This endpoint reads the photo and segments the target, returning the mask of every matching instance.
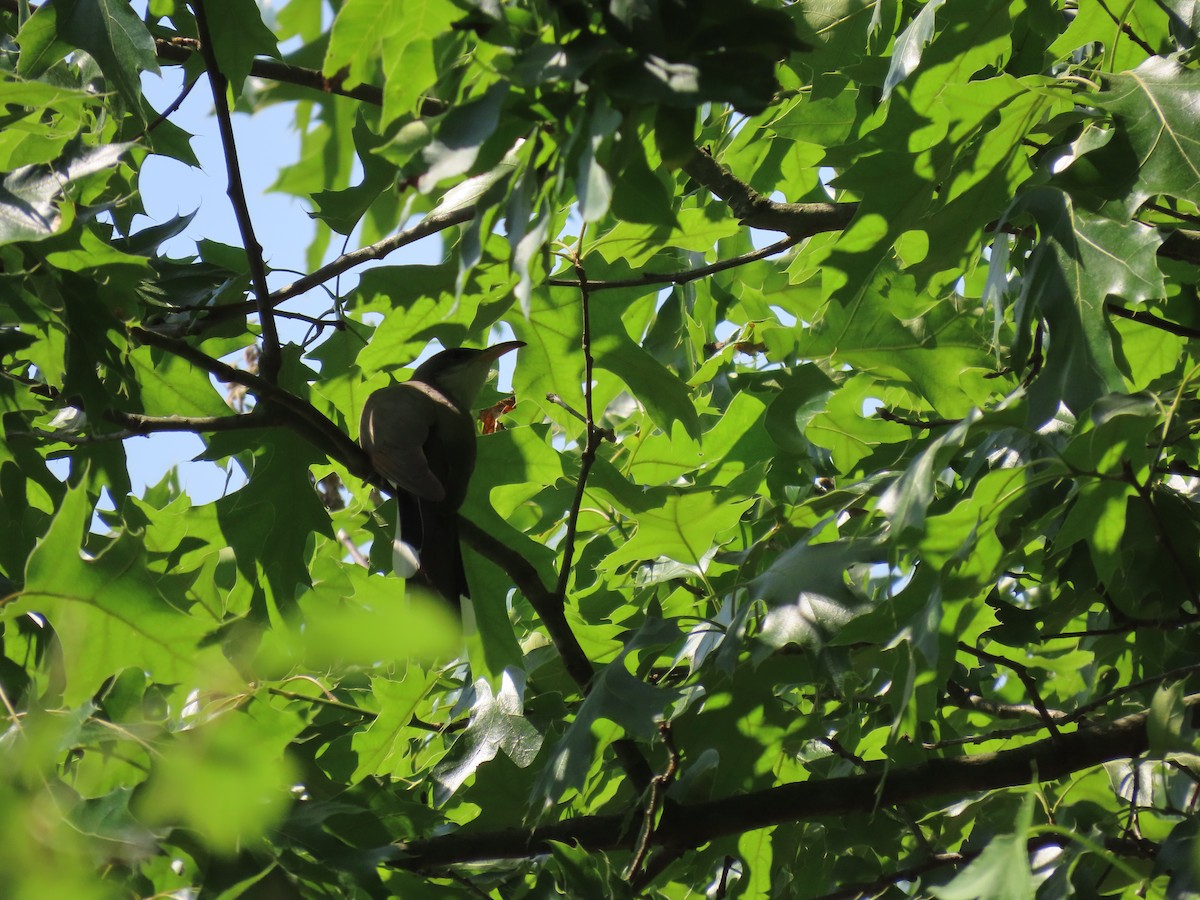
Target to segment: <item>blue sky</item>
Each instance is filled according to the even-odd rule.
[[[164,251],[177,257],[195,254],[195,241],[206,238],[233,245],[242,244],[228,196],[225,165],[209,85],[203,77],[170,120],[193,135],[192,147],[202,166],[197,169],[166,157],[149,156],[141,173],[140,186],[147,217],[135,219],[135,230],[195,212],[195,217],[185,232],[167,245]],[[279,270],[305,271],[305,252],[316,230],[304,203],[290,195],[267,192],[281,168],[297,160],[300,148],[291,104],[280,104],[251,115],[234,114],[233,123],[245,189],[255,230],[269,267]],[[238,485],[220,467],[208,462],[190,462],[204,446],[196,435],[165,433],[125,441],[135,493],[160,480],[168,469],[177,465],[181,484],[195,503],[207,502]],[[155,109],[165,109],[178,95],[183,85],[181,66],[164,66],[161,75],[145,74],[142,87]],[[436,239],[401,249],[386,262],[434,262],[440,246]],[[288,304],[292,310],[318,315],[328,307],[328,295],[316,290],[308,310],[301,299]],[[278,320],[282,340],[299,341],[305,335],[306,323]],[[273,289],[294,280],[294,273],[278,271],[269,278]],[[356,271],[342,276],[340,286],[343,293],[357,282]],[[341,242],[328,255],[336,256]]]

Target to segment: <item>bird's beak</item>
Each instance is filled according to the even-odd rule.
[[[517,340],[499,343],[480,351],[481,358],[486,360],[492,362],[511,351],[526,346],[525,342]]]

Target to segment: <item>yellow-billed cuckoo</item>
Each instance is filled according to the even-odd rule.
[[[459,348],[441,351],[417,367],[410,380],[380,389],[367,398],[360,421],[360,441],[376,468],[397,490],[397,524],[393,550],[393,569],[398,576],[416,578],[441,595],[458,612],[461,597],[468,594],[457,528],[457,513],[465,498],[476,457],[476,429],[472,407],[494,363],[502,355],[525,345],[521,341],[508,341],[482,350]]]

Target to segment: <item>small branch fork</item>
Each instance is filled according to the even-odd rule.
[[[256,237],[250,215],[239,164],[228,101],[228,81],[220,70],[211,39],[204,0],[191,0],[190,4],[194,13],[201,40],[200,50],[207,70],[226,163],[228,184],[227,192],[234,210],[248,262],[258,315],[263,335],[263,345],[260,370],[267,381],[273,383],[277,381],[282,362],[281,347],[268,287],[262,248]]]
[[[1056,716],[1047,708],[1038,690],[1036,681],[1025,666],[1000,656],[989,653],[960,641],[957,644],[958,648],[980,660],[1007,668],[1015,673],[1025,688],[1042,722],[1049,732],[1052,739],[1059,740],[1063,736],[1056,721],[1064,716],[1060,713]]]
[[[568,515],[563,546],[563,558],[554,594],[557,604],[564,605],[574,556],[576,530],[586,488],[586,484],[599,447],[605,436],[605,432],[596,426],[593,405],[593,387],[594,361],[591,346],[590,300],[589,283],[581,259],[583,236],[581,232],[579,242],[580,246],[571,256],[571,261],[577,275],[581,299],[582,315],[582,349],[584,360],[585,442],[582,454],[580,471],[572,504]]]
[[[655,830],[655,821],[661,809],[665,793],[673,782],[678,771],[681,755],[673,742],[670,722],[663,722],[658,725],[659,735],[668,753],[668,760],[665,770],[651,779],[640,832],[633,857],[625,873],[625,880],[632,883],[638,880],[651,845],[651,840]]]
[[[581,229],[578,247],[570,258],[578,277],[582,311],[582,327],[581,346],[584,358],[585,429],[586,435],[575,493],[568,515],[563,544],[563,557],[554,591],[546,600],[547,609],[538,611],[550,632],[550,622],[562,635],[563,643],[555,642],[560,651],[570,653],[570,657],[564,656],[570,670],[574,656],[573,674],[587,672],[585,679],[575,678],[581,689],[587,694],[594,671],[565,619],[565,602],[574,556],[576,532],[589,474],[601,442],[613,433],[596,426],[593,403],[594,359],[592,355],[589,283],[581,259],[584,234]],[[623,769],[637,790],[644,791],[651,785],[654,775],[635,743],[627,738],[620,738],[611,745]]]

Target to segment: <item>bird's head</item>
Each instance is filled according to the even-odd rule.
[[[523,341],[507,341],[484,349],[454,348],[439,352],[418,366],[412,377],[412,381],[419,381],[437,388],[463,408],[470,409],[487,379],[492,365],[500,356],[524,346]]]

